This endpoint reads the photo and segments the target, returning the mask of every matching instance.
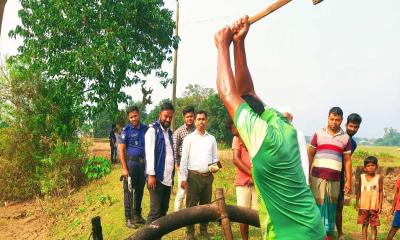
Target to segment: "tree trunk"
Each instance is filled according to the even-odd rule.
[[[2,24],[4,9],[5,9],[5,5],[7,1],[8,0],[0,0],[0,37],[1,35]]]

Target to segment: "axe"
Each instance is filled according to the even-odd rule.
[[[265,9],[263,10],[251,17],[249,19],[250,24],[252,24],[256,22],[266,16],[283,6],[290,2],[292,0],[279,0],[277,1]],[[323,1],[324,0],[312,0],[314,5],[315,5]]]

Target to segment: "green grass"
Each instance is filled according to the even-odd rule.
[[[123,197],[122,182],[118,181],[121,173],[120,165],[115,165],[110,174],[83,187],[73,194],[67,197],[61,198],[48,198],[43,200],[47,210],[47,214],[55,219],[49,239],[88,239],[91,232],[91,217],[100,216],[103,230],[104,239],[110,240],[115,239],[123,239],[133,234],[135,230],[131,230],[125,227],[123,204]],[[235,170],[231,160],[231,153],[230,149],[220,150],[219,157],[224,167],[215,175],[214,188],[224,188],[225,192],[226,202],[235,206],[236,201],[234,181],[235,177]],[[344,231],[347,235],[348,239],[360,239],[361,226],[356,224],[357,214],[354,208],[345,206],[344,211]],[[373,154],[373,153],[386,152],[396,157],[396,162],[387,161],[383,163],[393,166],[400,166],[400,161],[397,161],[400,154],[395,148],[388,148],[362,147],[358,148]],[[390,227],[391,221],[391,217],[385,217],[381,216],[381,227],[378,228],[379,235],[379,239],[384,239]],[[184,239],[186,229],[182,228],[163,237],[163,239]],[[215,235],[214,239],[223,239],[220,227],[215,223],[211,223],[209,230]],[[148,192],[146,188],[142,205],[145,219],[149,209],[149,197]],[[261,239],[260,231],[256,228],[250,227],[251,239]],[[233,222],[232,227],[234,239],[240,239],[239,225]],[[175,194],[171,194],[169,212],[173,211]],[[396,239],[400,239],[400,234],[399,232]]]
[[[366,157],[370,156],[374,156],[378,158],[380,167],[396,167],[400,166],[400,147],[396,147],[374,146],[358,146],[352,158],[353,166],[363,166],[363,161]]]

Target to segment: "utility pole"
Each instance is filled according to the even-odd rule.
[[[176,109],[176,96],[177,76],[177,70],[178,50],[178,44],[177,46],[174,50],[173,63],[173,84],[172,103],[173,105]],[[176,0],[176,24],[175,35],[177,39],[179,35],[178,29],[179,25],[179,0]],[[173,131],[176,129],[176,119],[174,115],[172,122],[171,127]]]

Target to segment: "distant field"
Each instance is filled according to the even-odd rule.
[[[400,165],[400,147],[398,146],[394,147],[378,146],[359,146],[353,155],[353,166],[361,166],[363,165],[363,161],[366,157],[370,156],[374,156],[378,158],[380,167],[399,167]]]

